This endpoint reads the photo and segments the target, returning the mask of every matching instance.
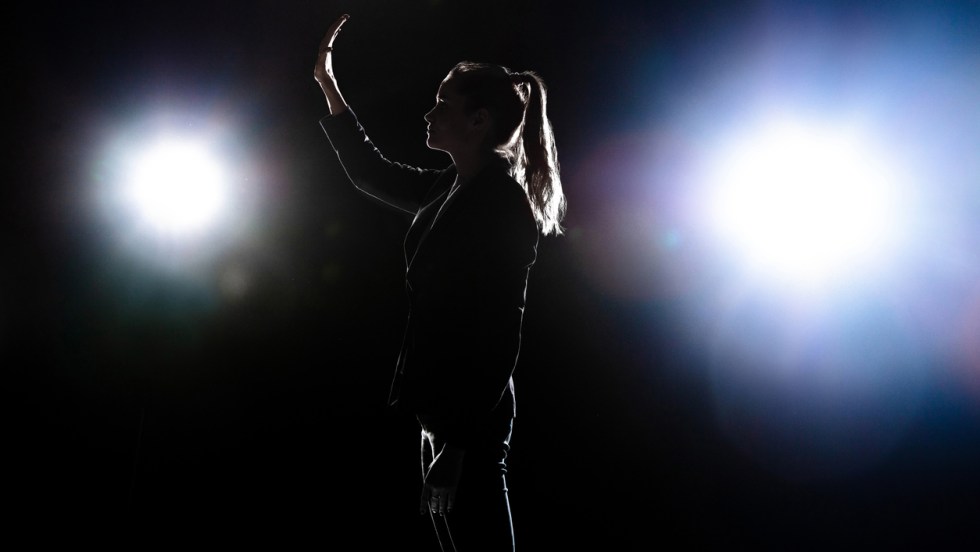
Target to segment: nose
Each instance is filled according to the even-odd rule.
[[[434,111],[435,111],[435,107],[428,112],[424,115],[424,120],[429,123],[433,122],[431,117]]]

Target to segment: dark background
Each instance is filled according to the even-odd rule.
[[[808,21],[839,36],[866,35],[924,14],[936,17],[955,52],[977,52],[977,4],[893,3],[887,11],[874,3],[449,1],[263,2],[31,2],[7,22],[7,165],[12,169],[3,200],[0,343],[5,374],[4,523],[40,542],[95,543],[129,549],[267,543],[269,548],[416,549],[429,536],[417,516],[417,427],[385,410],[385,400],[405,314],[400,243],[408,221],[365,200],[349,184],[316,123],[327,109],[311,74],[318,41],[336,15],[353,14],[336,45],[336,69],[346,98],[387,156],[422,166],[444,167],[448,159],[424,148],[423,119],[442,76],[460,59],[485,60],[540,73],[548,84],[569,207],[566,237],[543,239],[529,285],[524,344],[516,378],[519,404],[510,479],[518,543],[523,550],[751,549],[954,548],[977,542],[980,418],[974,399],[930,382],[889,452],[861,469],[803,475],[758,462],[723,431],[712,400],[708,345],[687,312],[713,274],[671,271],[679,260],[668,256],[653,268],[634,261],[629,240],[612,241],[608,213],[636,188],[615,171],[645,154],[635,136],[670,119],[673,110],[705,93],[698,83],[727,62],[740,39],[790,21]],[[239,169],[248,175],[256,222],[195,267],[193,279],[151,261],[169,253],[152,245],[133,256],[91,196],[110,171],[102,149],[115,133],[154,109],[188,115],[187,128],[207,121],[233,128]],[[241,296],[221,292],[220,281],[233,269],[248,274],[248,290]],[[828,55],[823,64],[847,63],[846,49]]]

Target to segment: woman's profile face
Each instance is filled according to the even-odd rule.
[[[441,84],[437,93],[436,104],[424,117],[428,123],[427,132],[427,147],[436,150],[445,151],[451,154],[463,144],[467,129],[467,118],[464,108],[465,98],[456,91],[451,80],[447,79]]]

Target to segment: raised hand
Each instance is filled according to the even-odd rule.
[[[347,109],[347,105],[340,92],[333,69],[333,60],[332,55],[333,45],[343,25],[351,17],[345,14],[336,20],[330,27],[319,44],[317,61],[314,71],[314,78],[318,82],[326,97],[331,114],[335,115]]]

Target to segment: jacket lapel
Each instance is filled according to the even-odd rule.
[[[489,164],[477,175],[471,180],[453,190],[453,185],[456,181],[457,177],[455,170],[447,171],[434,188],[439,191],[434,199],[425,204],[419,211],[405,239],[406,266],[410,269],[425,240],[440,220],[444,218],[454,202],[469,189],[479,185],[482,180],[488,178],[494,168],[506,170],[506,162],[501,162]]]
[[[431,231],[441,207],[446,201],[454,176],[446,175],[442,178],[453,178],[448,185],[435,185],[434,197],[423,205],[418,212],[406,236],[404,244],[406,262],[406,266],[410,267],[425,239]]]

